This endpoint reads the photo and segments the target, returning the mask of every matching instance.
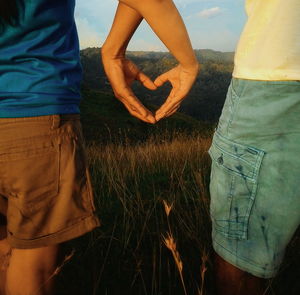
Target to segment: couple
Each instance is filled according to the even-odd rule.
[[[55,294],[53,280],[46,281],[60,262],[62,243],[82,235],[100,225],[96,215],[79,116],[81,69],[80,65],[78,39],[73,15],[75,0],[13,0],[0,2],[0,206],[1,228],[0,246],[1,274],[1,293],[14,295]],[[300,2],[296,0],[245,0],[248,19],[237,48],[233,76],[222,113],[209,150],[212,161],[210,189],[211,197],[212,241],[215,252],[214,269],[218,294],[244,295],[264,294],[266,280],[275,276],[282,261],[285,249],[299,225],[300,206],[298,185],[300,166],[298,154],[300,143],[300,37],[298,27],[300,23]],[[195,81],[199,67],[183,22],[172,0],[120,0],[109,36],[102,48],[102,58],[105,70],[115,94],[133,116],[152,124],[175,113]],[[153,82],[124,56],[129,41],[143,18],[178,61],[178,66],[163,74]],[[141,104],[130,88],[132,81],[137,79],[146,87],[153,90],[169,81],[173,87],[169,96],[154,115]]]

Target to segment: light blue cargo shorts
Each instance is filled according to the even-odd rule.
[[[300,222],[300,81],[264,81],[246,80],[233,78],[229,87],[225,103],[209,151],[212,161],[210,188],[211,199],[210,210],[212,222],[212,237],[214,250],[225,260],[240,269],[262,278],[271,278],[276,274],[282,261],[286,247],[297,229]]]

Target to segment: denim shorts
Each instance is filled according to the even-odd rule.
[[[212,223],[212,237],[214,250],[226,261],[242,270],[262,278],[270,278],[276,276],[284,255],[286,247],[300,224],[300,192],[299,188],[300,166],[300,81],[262,81],[238,79],[233,78],[229,87],[226,99],[218,125],[215,131],[209,153],[212,159],[210,190],[211,199],[210,208]]]
[[[36,248],[64,242],[82,235],[97,227],[100,223],[95,213],[94,199],[87,162],[84,139],[82,133],[79,113],[66,115],[52,115],[32,117],[12,118],[0,118],[0,209],[1,221],[6,220],[5,235],[3,237],[3,224],[1,232],[2,238],[6,236],[10,245],[15,248]]]

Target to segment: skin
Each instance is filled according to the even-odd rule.
[[[59,249],[58,244],[57,245],[51,246],[33,249],[19,249],[13,248],[7,272],[6,283],[6,295],[35,295],[54,294],[54,280],[53,275],[57,266],[57,262]]]
[[[4,216],[0,214],[0,295],[4,295],[5,293],[5,289],[6,279],[7,269],[11,253],[11,248],[7,241],[6,236],[6,220]]]
[[[142,18],[139,14],[129,7],[119,3],[110,33],[101,51],[103,64],[104,68],[115,95],[124,105],[130,113],[132,115],[148,123],[156,123],[152,113],[146,108],[142,104],[132,91],[130,87],[134,80],[139,80],[147,89],[154,90],[157,88],[150,78],[140,71],[134,63],[125,58],[125,52],[128,44],[134,32],[141,22]]]
[[[121,101],[132,115],[148,123],[154,123],[163,118],[171,115],[179,108],[182,101],[186,96],[190,90],[197,76],[199,69],[199,65],[195,56],[189,37],[182,19],[172,0],[142,0],[136,1],[124,0],[120,0],[111,30],[102,48],[102,59],[105,71],[110,82],[116,97]],[[154,82],[137,68],[138,67],[125,57],[125,51],[130,40],[135,31],[144,18],[156,34],[179,62],[178,66],[163,74],[157,78]],[[131,89],[131,85],[134,80],[138,80],[148,89],[153,90],[169,81],[173,87],[170,94],[163,105],[156,111],[155,115],[142,105],[140,101],[133,93]],[[169,31],[177,32],[171,35]]]
[[[214,262],[215,276],[217,291],[217,295],[266,295],[271,294],[268,292],[267,285],[268,281],[264,279],[254,276],[235,267],[227,262],[215,253],[214,256]]]
[[[54,294],[55,280],[55,276],[52,275],[61,261],[63,253],[62,252],[61,245],[55,245],[32,249],[17,249],[10,246],[6,238],[6,218],[0,214],[0,277],[0,295],[49,295]]]

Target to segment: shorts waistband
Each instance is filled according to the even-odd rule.
[[[52,123],[51,128],[52,129],[58,128],[60,126],[60,122],[64,121],[75,120],[80,120],[80,114],[56,114],[52,115],[38,116],[30,117],[26,117],[6,118],[0,118],[0,124],[9,124],[27,122],[50,122]]]
[[[300,80],[262,80],[244,79],[240,78],[232,77],[232,84],[237,87],[239,86],[243,86],[242,87],[246,84],[255,85],[287,85],[300,87]]]

